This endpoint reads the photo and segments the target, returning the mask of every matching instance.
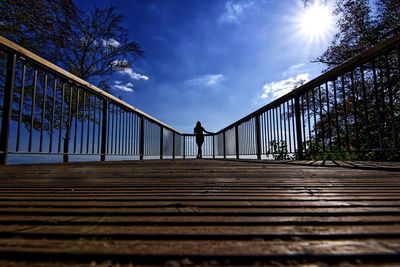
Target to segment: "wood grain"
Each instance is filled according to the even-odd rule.
[[[348,164],[324,166],[312,166],[306,162],[281,163],[222,160],[154,160],[150,161],[52,164],[14,166],[0,166],[0,265],[11,266],[106,266],[117,262],[123,264],[189,265],[242,264],[246,265],[307,264],[363,264],[373,266],[379,264],[394,266],[400,261],[400,172],[396,171],[397,164],[379,164],[379,168],[358,168]]]

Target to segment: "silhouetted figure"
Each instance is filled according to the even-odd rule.
[[[198,120],[196,126],[194,129],[194,133],[196,136],[196,141],[198,148],[198,153],[196,158],[202,158],[202,145],[204,141],[204,136],[203,132],[205,132],[209,134],[212,134],[212,132],[209,132],[204,129],[199,121]]]

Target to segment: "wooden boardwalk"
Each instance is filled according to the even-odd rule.
[[[306,161],[296,164],[279,164],[267,162],[257,162],[210,160],[156,160],[148,161],[4,166],[0,167],[0,266],[107,266],[145,264],[159,264],[173,266],[200,264],[205,265],[229,264],[260,265],[345,263],[357,265],[383,263],[394,266],[400,264],[400,172],[390,164],[387,169],[330,167],[308,166]]]

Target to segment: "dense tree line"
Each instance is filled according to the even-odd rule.
[[[316,88],[312,94],[316,96],[316,105],[310,105],[303,101],[303,105],[309,107],[311,120],[306,123],[313,128],[309,141],[304,144],[305,154],[308,158],[342,159],[346,158],[353,159],[396,160],[400,159],[398,148],[400,140],[400,75],[398,51],[394,50],[362,65],[330,82],[320,88]],[[372,3],[367,0],[345,0],[336,2],[334,13],[337,17],[337,31],[331,43],[323,54],[314,61],[326,64],[326,70],[331,69],[359,54],[373,47],[380,42],[400,33],[400,2],[396,0],[376,0]],[[307,96],[309,104],[312,97]],[[316,117],[316,122],[311,121]]]

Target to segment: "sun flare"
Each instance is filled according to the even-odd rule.
[[[333,31],[335,23],[334,18],[330,9],[327,5],[319,3],[320,2],[316,0],[311,4],[304,9],[303,13],[299,16],[298,21],[298,30],[301,35],[305,39],[309,42],[316,42],[326,41],[329,34]]]

